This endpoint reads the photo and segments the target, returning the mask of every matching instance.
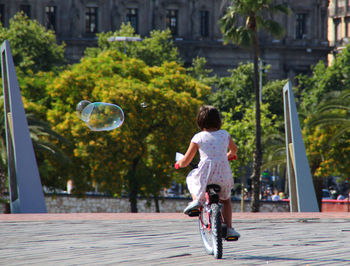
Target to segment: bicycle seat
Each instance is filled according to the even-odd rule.
[[[207,192],[211,192],[214,193],[212,192],[219,193],[221,191],[221,187],[219,185],[215,184],[208,184],[206,188]]]
[[[221,187],[219,185],[215,184],[209,184],[208,186],[207,184],[206,190],[209,195],[209,200],[210,204],[213,203],[218,203],[219,201],[219,197],[218,193],[221,191]]]

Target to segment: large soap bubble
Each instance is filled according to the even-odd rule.
[[[92,131],[105,131],[112,130],[119,127],[123,124],[124,120],[124,113],[122,109],[118,105],[107,103],[101,102],[97,102],[91,103],[85,100],[78,103],[77,108],[77,113],[80,119],[83,120]]]

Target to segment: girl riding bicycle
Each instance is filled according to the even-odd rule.
[[[198,133],[193,137],[186,153],[183,158],[176,162],[176,167],[185,167],[189,165],[198,150],[200,154],[200,161],[198,167],[191,171],[187,177],[186,182],[193,199],[184,210],[184,213],[187,214],[191,211],[199,208],[204,200],[206,188],[207,184],[218,184],[221,188],[219,194],[220,200],[223,204],[222,214],[227,227],[227,236],[240,237],[239,233],[235,231],[232,227],[231,189],[233,188],[233,178],[230,166],[229,161],[237,157],[237,147],[227,131],[221,129],[221,121],[219,112],[214,106],[201,106],[197,114],[197,125],[202,131]]]

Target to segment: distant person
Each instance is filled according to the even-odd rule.
[[[281,199],[277,190],[275,190],[274,194],[272,196],[272,201],[277,201],[281,200]]]
[[[280,194],[279,195],[280,199],[284,199],[285,197],[284,193],[282,191],[278,193]]]
[[[345,200],[345,196],[341,194],[339,194],[337,198],[337,200]]]
[[[270,189],[267,189],[266,194],[266,199],[267,201],[271,201],[272,199],[272,195],[270,194],[272,194]]]

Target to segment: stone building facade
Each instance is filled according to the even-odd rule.
[[[71,62],[77,62],[81,57],[85,48],[97,45],[96,33],[117,30],[123,22],[130,22],[140,36],[147,36],[152,29],[171,29],[175,42],[186,65],[190,65],[194,57],[201,56],[207,59],[208,67],[213,69],[218,75],[228,75],[227,69],[235,67],[241,62],[252,61],[250,52],[231,44],[225,46],[222,41],[222,36],[217,22],[224,13],[229,1],[225,0],[0,0],[0,18],[3,25],[8,26],[10,18],[17,12],[21,10],[31,18],[37,20],[46,27],[56,30],[57,40],[67,43],[66,56]],[[268,75],[273,79],[292,78],[299,73],[309,73],[311,65],[315,64],[320,60],[327,60],[327,56],[331,49],[327,39],[328,0],[277,0],[289,6],[291,12],[287,15],[276,15],[275,19],[286,28],[286,34],[282,40],[277,40],[262,32],[259,37],[261,46],[261,56],[264,63],[272,65]]]
[[[350,43],[350,0],[330,0],[329,8],[328,29],[328,38],[331,44],[334,48],[333,52],[330,55],[330,62],[334,58],[335,54],[341,51],[344,47]]]

